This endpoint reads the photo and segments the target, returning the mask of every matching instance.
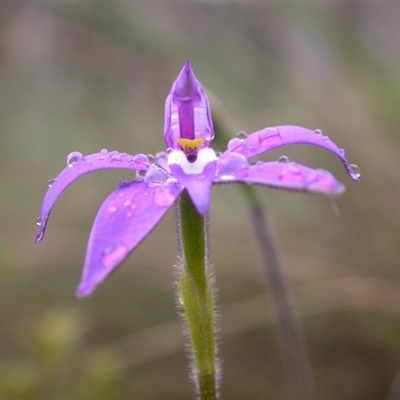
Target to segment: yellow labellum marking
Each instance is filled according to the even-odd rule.
[[[181,146],[185,153],[186,152],[197,152],[197,151],[201,145],[202,146],[205,141],[205,139],[193,139],[177,138],[178,142]]]

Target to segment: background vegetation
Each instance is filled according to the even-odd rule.
[[[87,301],[74,298],[92,221],[100,204],[121,178],[133,178],[125,173],[110,171],[85,177],[68,190],[55,207],[44,242],[37,247],[33,244],[41,201],[49,180],[65,167],[65,155],[74,150],[87,154],[104,148],[132,153],[154,153],[162,149],[163,105],[168,90],[186,59],[191,59],[196,75],[222,102],[240,129],[249,132],[273,125],[292,124],[323,129],[362,170],[361,183],[352,183],[335,157],[317,148],[293,147],[269,153],[263,159],[274,160],[282,153],[307,165],[329,169],[347,185],[347,192],[333,204],[326,199],[260,188],[276,228],[309,347],[320,397],[327,400],[396,399],[400,392],[400,281],[399,258],[400,212],[399,104],[400,100],[400,4],[396,2],[99,2],[2,2],[0,10],[0,398],[8,400],[188,399],[191,395],[180,329],[175,313],[172,284],[176,251],[172,212],[122,266],[118,272]],[[225,399],[285,399],[285,390],[258,255],[241,192],[234,186],[214,188],[211,218],[212,251],[221,301]]]

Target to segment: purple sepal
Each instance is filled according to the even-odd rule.
[[[140,154],[133,156],[115,151],[110,152],[103,150],[99,153],[83,156],[79,153],[75,152],[70,154],[67,159],[68,167],[63,170],[54,180],[51,180],[51,184],[43,200],[41,214],[38,221],[40,225],[35,242],[37,243],[41,241],[44,235],[47,223],[53,206],[59,197],[67,187],[82,176],[89,173],[100,170],[109,169],[147,170],[150,164],[147,156]]]
[[[164,185],[155,185],[137,181],[125,186],[121,187],[114,191],[105,201],[100,208],[95,219],[90,235],[83,272],[80,284],[77,290],[77,295],[83,297],[91,294],[99,284],[103,282],[110,274],[148,234],[152,230],[173,204],[184,188],[179,183],[171,183]]]
[[[268,127],[248,135],[245,139],[233,138],[228,144],[228,150],[242,154],[247,158],[253,157],[275,148],[287,145],[296,144],[306,144],[318,146],[330,151],[339,157],[343,163],[348,173],[352,179],[358,181],[360,177],[359,172],[348,161],[344,156],[345,152],[341,149],[319,130],[313,131],[302,127],[294,126],[279,126],[275,127]]]
[[[328,196],[334,196],[342,194],[345,190],[345,186],[336,180],[330,172],[320,169],[314,169],[292,162],[268,162],[266,163],[260,162],[247,168],[240,169],[233,174],[218,176],[214,182],[224,183],[243,182],[243,183],[264,185],[269,187],[315,194],[320,194]]]
[[[202,172],[197,174],[189,174],[185,173],[180,165],[176,164],[171,164],[170,166],[172,175],[181,183],[184,185],[200,215],[205,215],[209,212],[211,201],[211,190],[217,166],[217,161],[215,160],[206,164]]]

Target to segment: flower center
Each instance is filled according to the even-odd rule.
[[[186,156],[187,160],[191,163],[194,163],[197,159],[197,155],[198,151],[205,141],[205,139],[194,139],[178,138],[177,140]]]

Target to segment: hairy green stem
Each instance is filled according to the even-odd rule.
[[[207,232],[205,218],[198,213],[186,191],[180,197],[178,208],[178,218],[180,246],[182,264],[177,287],[179,302],[184,314],[184,320],[189,332],[190,349],[193,360],[193,366],[192,377],[201,400],[214,400],[218,399],[217,390],[217,350],[215,333],[214,306],[212,280],[209,275],[207,255]]]

